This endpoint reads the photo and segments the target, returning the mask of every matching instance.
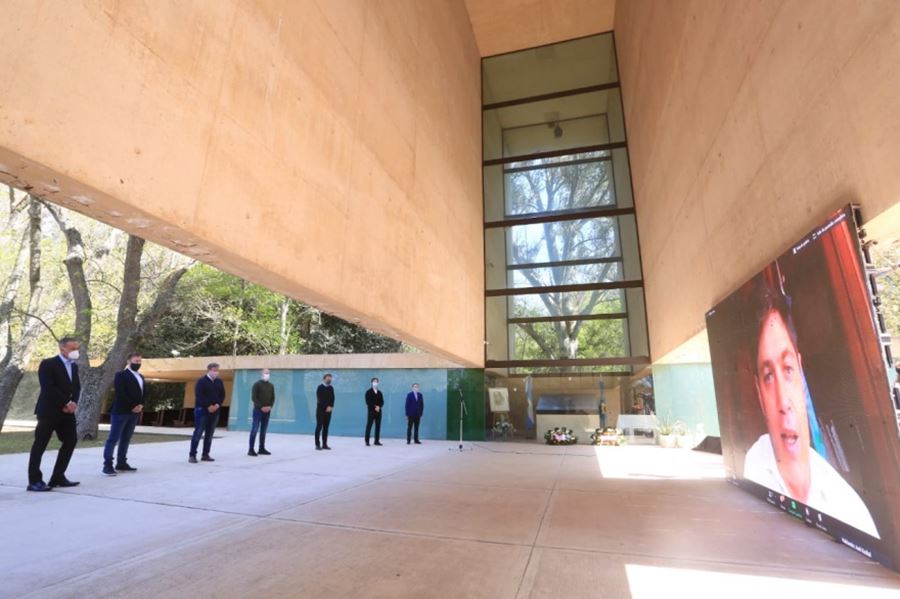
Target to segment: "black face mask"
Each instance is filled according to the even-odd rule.
[[[136,372],[140,370],[141,364],[139,363],[133,363],[129,364],[129,366],[130,369]]]

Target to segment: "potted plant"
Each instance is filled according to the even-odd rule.
[[[658,434],[659,445],[664,448],[675,448],[677,441],[674,426],[666,420],[658,426],[657,430]]]
[[[555,427],[557,428],[547,430],[544,436],[546,443],[550,445],[572,445],[577,443],[577,437],[571,429],[564,427]]]
[[[679,421],[677,421],[673,427],[676,438],[676,445],[680,448],[691,448],[693,440],[688,427],[686,423]]]

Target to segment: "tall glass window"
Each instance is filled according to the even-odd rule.
[[[565,372],[633,374],[649,363],[641,268],[622,105],[613,39],[610,33],[483,59],[483,132],[487,340],[486,357],[488,369],[502,375]]]

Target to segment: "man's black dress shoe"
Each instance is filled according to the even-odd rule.
[[[49,486],[43,481],[39,481],[38,483],[28,484],[27,491],[36,492],[46,492],[51,491],[51,487]]]
[[[118,464],[114,467],[116,471],[125,472],[136,472],[138,468],[135,468],[126,463],[124,464]]]
[[[373,444],[376,446],[381,446],[384,445],[380,442],[377,442],[377,441]]]
[[[65,478],[55,481],[51,480],[48,486],[51,488],[57,487],[64,488],[79,486],[80,482],[76,481],[71,481]]]
[[[261,455],[265,456],[266,455],[271,455],[271,452],[263,448],[259,450],[258,454]]]
[[[215,460],[215,459],[208,455],[206,455],[201,457],[201,461],[210,462],[216,461]]]

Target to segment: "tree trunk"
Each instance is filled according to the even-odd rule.
[[[284,298],[281,305],[280,312],[280,340],[279,355],[286,355],[289,340],[288,319],[290,303],[290,299]]]
[[[59,299],[54,306],[44,313],[45,319],[38,317],[43,290],[41,278],[41,245],[42,205],[35,198],[27,197],[29,226],[22,245],[29,258],[29,301],[17,339],[13,339],[10,316],[15,309],[15,293],[9,296],[9,285],[14,283],[17,288],[22,276],[16,272],[9,280],[4,299],[10,298],[9,310],[3,313],[7,344],[6,350],[0,361],[0,432],[24,373],[24,368],[31,359],[36,343],[47,320],[51,322],[60,314],[66,301],[65,297]],[[24,262],[24,255],[21,249],[14,268],[21,270]]]

